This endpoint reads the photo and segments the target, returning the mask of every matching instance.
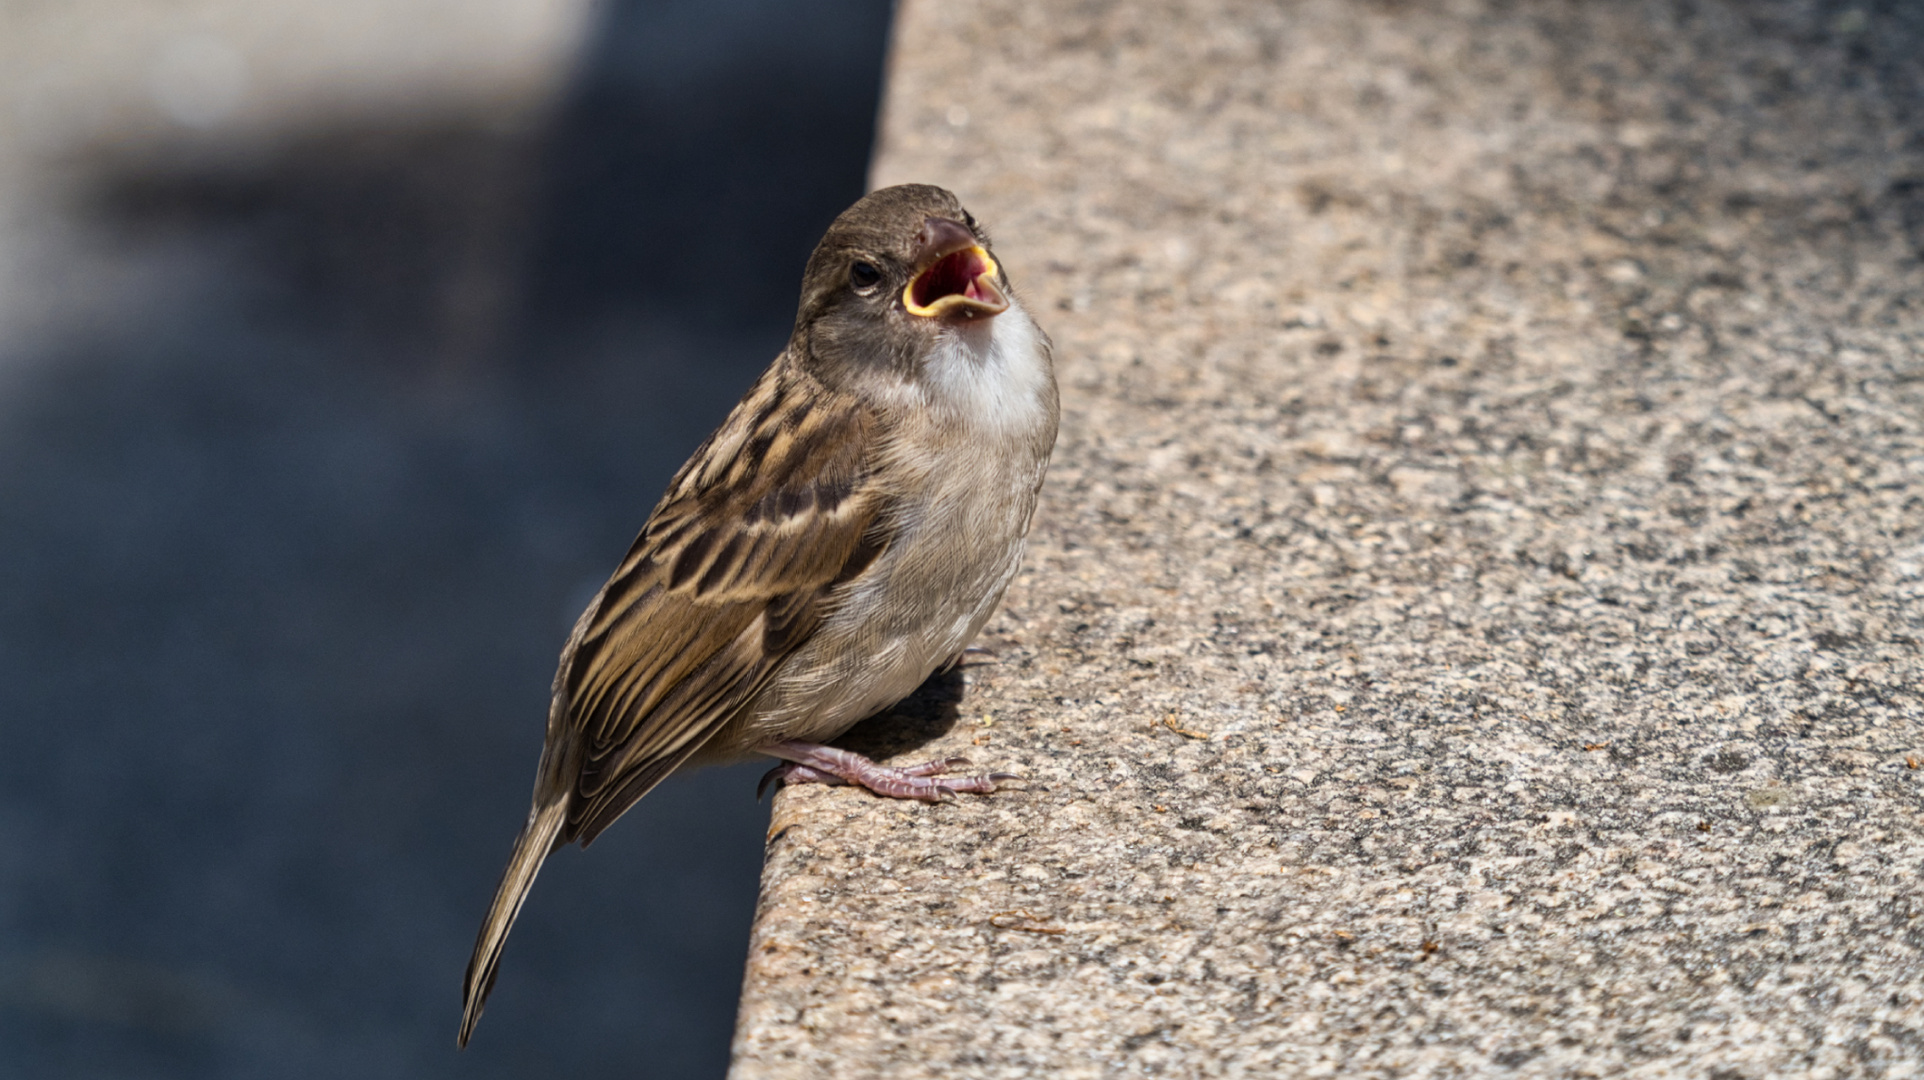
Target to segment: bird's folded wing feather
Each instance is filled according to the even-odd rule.
[[[579,740],[579,768],[565,839],[590,840],[692,753],[760,690],[785,658],[810,635],[835,601],[835,588],[859,575],[887,545],[885,500],[870,472],[878,437],[874,417],[855,399],[830,392],[791,365],[778,362],[675,478],[624,561],[589,611],[562,662],[557,689],[565,694],[565,736]]]

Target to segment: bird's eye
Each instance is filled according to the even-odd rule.
[[[859,291],[865,291],[874,287],[880,280],[882,275],[878,268],[867,262],[858,261],[851,265],[849,272],[850,283]]]

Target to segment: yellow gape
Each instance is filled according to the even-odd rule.
[[[1008,302],[993,282],[998,271],[997,264],[985,249],[978,245],[954,251],[942,257],[909,282],[902,295],[903,306],[910,314],[922,317],[935,317],[955,312],[971,316],[978,314],[998,314],[1008,309]],[[927,298],[926,302],[917,301],[918,292]]]

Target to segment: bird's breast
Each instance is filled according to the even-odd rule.
[[[734,753],[777,739],[827,740],[912,692],[929,674],[969,645],[993,612],[1017,570],[1055,433],[1057,405],[1046,340],[1019,308],[992,320],[1011,328],[957,343],[953,353],[928,359],[925,407],[904,412],[892,426],[878,466],[890,479],[889,546],[869,569],[845,586],[829,617],[789,659],[730,734]]]

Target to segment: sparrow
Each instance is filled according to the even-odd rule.
[[[571,841],[584,847],[675,769],[766,755],[781,761],[763,782],[852,784],[886,797],[939,801],[958,793],[990,793],[1010,774],[947,775],[963,758],[894,769],[824,743],[907,696],[930,675],[956,663],[1000,601],[1017,570],[1057,431],[1059,408],[1049,340],[1020,304],[982,229],[951,192],[929,185],[904,185],[873,191],[835,219],[807,262],[794,329],[784,350],[674,477],[623,560],[580,617],[560,656],[530,811],[477,939],[465,979],[459,1045],[466,1045],[495,980],[505,939],[546,856]]]

